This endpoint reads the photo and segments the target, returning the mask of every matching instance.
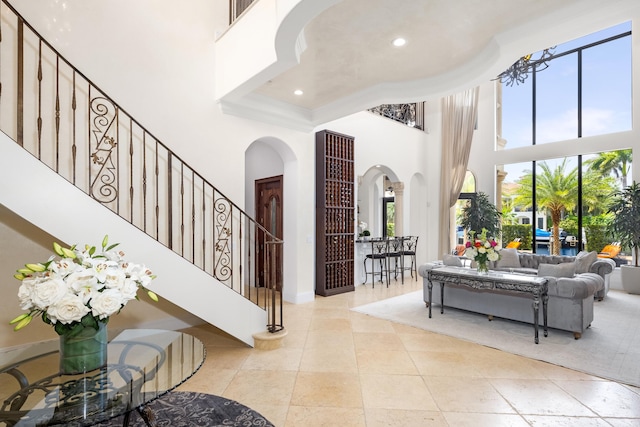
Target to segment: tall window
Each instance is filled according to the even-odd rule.
[[[628,185],[631,174],[631,150],[620,150],[608,152],[545,160],[545,161],[504,165],[504,170],[509,171],[503,185],[503,232],[511,227],[509,236],[521,238],[525,243],[522,248],[540,253],[553,253],[565,255],[576,255],[579,250],[599,251],[613,239],[605,225],[608,199],[613,192]],[[558,236],[557,241],[553,237],[556,232]],[[555,242],[556,246],[555,251],[552,246]]]
[[[628,22],[558,46],[546,69],[534,72],[522,85],[502,86],[502,138],[506,140],[505,149],[572,140],[579,143],[580,138],[630,130],[632,126],[631,22]],[[610,238],[604,226],[608,195],[627,185],[630,174],[632,156],[631,149],[591,154],[577,154],[573,156],[499,166],[506,174],[502,187],[503,215],[503,234],[506,223],[511,225],[510,233],[526,235],[530,242],[530,250],[538,252],[573,255],[579,250],[600,251]]]
[[[520,85],[502,86],[502,136],[506,141],[507,149],[630,130],[632,125],[632,113],[631,82],[632,78],[631,55],[631,23],[627,22],[573,41],[559,45],[555,49],[553,58],[548,61],[548,68],[535,72]]]

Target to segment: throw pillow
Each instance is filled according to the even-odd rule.
[[[568,262],[570,263],[551,264],[541,263],[538,267],[538,276],[559,278],[562,277],[570,278],[575,276],[576,271],[576,267],[574,262]]]
[[[582,273],[586,273],[590,271],[591,266],[597,259],[597,252],[595,251],[588,252],[584,251],[580,251],[576,256],[575,261],[575,271],[577,274]]]
[[[519,268],[521,267],[518,253],[517,249],[509,248],[505,248],[500,251],[500,258],[496,264],[496,268]]]
[[[443,256],[443,264],[447,266],[462,266],[462,263],[459,257],[454,255],[446,254],[444,255]]]

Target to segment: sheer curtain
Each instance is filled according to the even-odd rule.
[[[476,124],[479,87],[468,90],[442,99],[442,162],[440,186],[441,190],[440,197],[439,256],[451,252],[450,231],[451,227],[450,208],[455,205],[462,188],[467,168],[473,133]]]

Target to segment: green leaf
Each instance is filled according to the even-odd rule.
[[[92,246],[89,250],[89,255],[92,256],[93,256],[93,255],[96,251],[96,247],[94,246]]]
[[[111,251],[111,250],[119,245],[119,243],[115,243],[117,244],[113,244],[106,249],[106,251]]]
[[[88,313],[81,319],[80,324],[84,327],[90,327],[96,329],[98,328],[98,324],[96,319],[93,317],[91,313]]]
[[[59,335],[64,335],[68,333],[66,326],[59,322],[57,322],[54,327],[55,332]]]
[[[85,326],[82,325],[82,323],[75,322],[70,328],[68,333],[66,334],[70,337],[76,336],[78,335],[84,330]]]
[[[43,311],[41,315],[42,321],[47,324],[52,324],[51,320],[50,319],[45,311]]]

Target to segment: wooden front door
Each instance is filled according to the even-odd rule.
[[[256,218],[257,222],[277,238],[282,239],[283,233],[283,175],[255,180],[256,210]],[[261,287],[265,286],[265,264],[264,253],[265,237],[264,233],[258,232],[256,238],[256,258],[257,286]],[[282,263],[282,249],[277,251],[278,257],[276,260],[277,271],[276,272],[277,289],[280,291],[282,287],[282,273],[281,269]]]

